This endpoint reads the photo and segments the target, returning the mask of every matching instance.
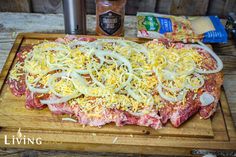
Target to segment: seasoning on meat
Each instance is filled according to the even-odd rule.
[[[162,42],[161,40],[155,40],[142,44],[122,39],[110,39],[78,38],[75,36],[67,36],[64,38],[60,38],[55,41],[45,41],[39,44],[35,45],[27,51],[23,51],[19,52],[17,62],[11,70],[8,80],[9,86],[13,94],[17,96],[26,95],[26,109],[43,109],[47,107],[54,114],[66,114],[68,115],[80,124],[94,126],[102,126],[108,123],[114,123],[118,126],[129,125],[137,125],[151,127],[155,129],[161,129],[169,120],[174,127],[178,127],[190,117],[199,111],[201,116],[205,119],[210,117],[215,112],[220,95],[220,87],[223,81],[223,77],[220,72],[223,66],[221,61],[215,53],[204,45],[175,43]],[[201,97],[203,93],[207,93],[212,96],[211,100],[207,101],[207,106],[201,102]]]

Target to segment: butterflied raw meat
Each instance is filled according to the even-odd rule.
[[[169,122],[175,127],[178,127],[189,119],[190,117],[199,112],[200,116],[206,119],[213,115],[217,107],[220,95],[220,89],[223,82],[223,74],[220,72],[223,66],[219,58],[215,55],[213,51],[203,45],[175,43],[171,43],[164,39],[151,41],[144,44],[139,44],[131,41],[120,39],[98,39],[87,37],[79,38],[67,35],[63,38],[59,38],[54,41],[45,41],[36,45],[23,48],[17,55],[16,63],[11,71],[7,82],[12,93],[16,96],[26,95],[26,109],[43,109],[47,107],[54,114],[58,115],[65,114],[75,119],[79,124],[100,127],[109,123],[115,123],[116,126],[133,125],[144,126],[159,129]]]

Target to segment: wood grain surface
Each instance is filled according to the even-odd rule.
[[[210,0],[134,0],[136,1],[131,0],[127,0],[126,9],[126,14],[131,15],[135,15],[138,11],[155,12],[168,14],[181,15],[205,15],[207,12],[209,1]],[[61,13],[63,12],[62,5],[62,0],[40,0],[42,1],[35,0],[31,0],[32,2],[32,12],[41,13]],[[95,14],[95,0],[86,0],[86,5],[87,13],[90,14]],[[224,7],[220,8],[219,7],[219,5],[214,5],[217,9],[224,9]],[[213,7],[211,7],[212,10],[213,8],[216,13],[216,9]],[[213,2],[212,5],[214,4]],[[213,11],[208,11],[211,12]],[[221,12],[224,13],[226,12]]]
[[[160,13],[180,15],[205,15],[207,11],[208,5],[209,0],[138,0],[132,1],[134,0],[128,0],[126,6],[126,14],[130,15],[135,15],[138,11],[155,12],[155,11]],[[63,12],[62,5],[62,0],[42,0],[40,1],[36,0],[32,0],[32,11],[38,13],[61,13]],[[95,0],[86,0],[87,13],[90,14],[95,14]]]
[[[52,32],[56,32],[63,33],[64,26],[63,23],[63,16],[60,14],[54,15],[32,14],[22,14],[16,13],[18,14],[6,13],[0,13],[0,60],[1,58],[0,66],[2,67],[11,48],[16,36],[19,32],[45,32],[49,33]],[[219,54],[221,58],[224,62],[224,71],[225,75],[224,80],[224,85],[226,94],[231,110],[226,109],[227,111],[226,117],[232,114],[235,122],[236,118],[236,63],[236,57],[235,55],[236,51],[235,42],[230,40],[228,44],[217,44],[213,46],[215,51]],[[125,31],[126,29],[125,35],[131,37],[136,37],[136,18],[131,16],[127,16],[125,20]],[[88,34],[94,34],[95,18],[94,16],[87,16],[87,22]],[[232,134],[235,132],[233,124],[230,128]],[[28,153],[24,150],[19,150],[21,153]],[[183,149],[182,152],[185,153],[189,151]],[[228,134],[221,134],[223,138],[227,138],[223,136]],[[213,130],[217,132],[223,132],[216,129],[217,130]],[[172,152],[176,152],[176,149],[172,149]],[[14,153],[14,149],[9,151]],[[43,154],[38,152],[35,154]],[[57,153],[62,155],[63,153]],[[15,151],[16,153],[18,150]]]
[[[39,13],[63,13],[62,0],[31,0],[32,4],[32,12]],[[138,12],[136,11],[145,11],[154,12],[155,10],[156,4],[156,0],[135,0],[135,2],[132,0],[128,0],[126,6],[126,14],[129,15],[134,15]],[[96,12],[96,7],[95,0],[86,0],[86,10],[87,14],[95,14]]]
[[[209,7],[207,13],[207,14],[212,15],[217,15],[221,17],[223,17],[227,15],[231,12],[235,12],[236,10],[236,0],[210,0]]]
[[[172,0],[158,0],[157,2],[157,6],[155,11],[159,13],[169,14],[178,15],[190,15],[188,16],[195,15],[206,15],[208,7],[209,0]]]
[[[127,0],[126,9],[126,15],[136,15],[137,11],[155,12],[168,14],[181,15],[217,15],[222,17],[227,15],[230,11],[231,12],[235,11],[236,5],[236,0],[134,0]],[[0,11],[15,12],[21,12],[44,13],[49,14],[54,13],[63,13],[62,0],[4,0],[0,0]],[[86,0],[86,9],[88,14],[95,14],[95,0]]]
[[[5,12],[3,11],[8,12],[31,12],[31,1],[29,0],[19,0],[21,1],[17,0],[0,0],[0,11]]]

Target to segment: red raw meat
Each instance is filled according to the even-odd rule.
[[[19,81],[13,79],[9,79],[7,80],[7,84],[9,84],[10,89],[12,93],[16,96],[21,96],[25,94],[26,90],[25,76],[24,74],[19,76]],[[23,63],[28,53],[31,51],[32,47],[33,46],[24,46],[17,54],[17,62],[20,62],[21,64],[25,64]],[[24,73],[22,69],[21,72],[22,73]]]
[[[97,40],[96,38],[88,37],[84,37],[78,38],[77,36],[73,35],[67,35],[63,38],[59,38],[54,41],[61,43],[66,43],[70,41],[72,41],[76,39],[81,40],[79,41],[84,41],[91,42]]]
[[[174,112],[172,112],[172,114],[170,118],[170,120],[172,124],[174,127],[178,127],[193,115],[198,112],[198,111],[200,107],[198,103],[194,103],[193,97],[188,97],[186,98],[191,100],[187,100],[185,105],[178,105],[174,107]]]
[[[167,103],[166,106],[161,109],[160,109],[159,113],[161,117],[161,120],[163,124],[167,123],[170,118],[170,120],[173,126],[177,127],[179,126],[186,121],[186,120],[199,111],[200,116],[206,119],[213,115],[214,111],[215,112],[220,95],[220,88],[223,82],[223,78],[222,73],[217,73],[215,74],[211,74],[207,75],[207,78],[203,87],[199,89],[199,91],[195,99],[193,101],[194,93],[192,92],[188,92],[187,97],[186,104],[182,106],[182,103],[178,104],[173,104]],[[214,96],[215,100],[213,103],[207,106],[202,106],[201,107],[200,96],[203,92],[207,92],[212,95]]]
[[[157,114],[156,112],[154,115],[154,116],[151,114],[147,114],[140,117],[137,123],[137,125],[151,127],[155,129],[159,129],[162,128],[162,124],[160,118]]]
[[[158,129],[162,127],[162,122],[161,124],[160,117],[155,113],[149,114],[138,117],[139,116],[134,116],[127,112],[115,109],[106,109],[102,114],[101,112],[101,116],[89,116],[83,112],[79,109],[79,105],[75,105],[71,106],[69,104],[65,103],[60,103],[62,104],[56,104],[48,105],[49,109],[55,114],[67,114],[74,115],[77,119],[79,124],[93,126],[102,126],[108,123],[114,122],[117,126],[121,126],[129,124],[144,126],[149,126],[155,129]]]
[[[73,108],[66,103],[61,103],[59,104],[49,104],[48,107],[50,111],[54,114],[59,114],[57,115],[64,114],[73,114]]]
[[[12,93],[16,96],[20,96],[24,95],[26,91],[25,76],[26,75],[21,75],[20,78],[20,80],[18,81],[12,79],[8,79],[7,82],[7,84],[9,84],[10,89]]]
[[[78,37],[74,35],[67,35],[63,38],[58,38],[54,41],[61,43],[66,43],[75,39],[78,39]]]
[[[188,92],[186,96],[186,101],[184,105],[182,102],[175,104],[167,103],[166,106],[161,109],[160,110],[159,115],[160,113],[162,123],[164,124],[168,122],[169,118],[174,127],[178,127],[179,126],[183,123],[189,118],[196,113],[197,113],[200,107],[200,105],[194,101],[194,93],[192,92]]]
[[[28,90],[26,92],[26,108],[29,109],[43,109],[48,106],[40,103],[40,99],[45,99],[49,97],[49,95],[45,94],[43,94],[33,93]]]
[[[79,112],[77,116],[78,120],[79,123],[81,124],[93,126],[100,126],[104,125],[108,123],[114,122],[117,126],[121,126],[129,124],[143,126],[147,126],[151,127],[155,129],[160,129],[162,126],[162,122],[161,124],[160,118],[157,114],[154,116],[150,114],[145,115],[141,116],[140,117],[131,115],[130,113],[115,109],[116,110],[108,109],[103,113],[104,114],[100,117],[88,117],[87,114],[81,113],[83,112]]]
[[[90,37],[82,37],[78,39],[81,41],[83,41],[92,42],[98,39]]]
[[[207,106],[201,106],[199,113],[201,114],[199,115],[205,119],[206,119],[213,115],[216,110],[218,101],[219,101],[220,97],[220,90],[221,86],[223,83],[223,74],[221,73],[217,73],[215,74],[211,74],[207,76],[207,79],[205,85],[204,83],[204,88],[203,88],[205,92],[207,92],[213,96],[214,96],[215,99],[213,103]]]
[[[31,45],[27,46],[22,47],[22,48],[17,54],[17,60],[20,62],[24,62],[25,58],[26,58],[28,53],[32,50],[33,46],[29,46]]]
[[[84,125],[95,126],[101,126],[112,122],[119,126],[127,125],[127,124],[143,126],[151,127],[155,129],[158,129],[162,127],[162,124],[166,124],[169,119],[174,127],[178,127],[193,115],[199,111],[201,117],[205,119],[208,118],[215,112],[220,95],[220,88],[223,82],[223,77],[221,73],[213,74],[205,75],[205,83],[203,87],[199,89],[196,96],[194,92],[191,91],[187,93],[186,97],[186,101],[184,104],[181,102],[175,103],[171,103],[163,99],[165,106],[158,111],[154,111],[151,113],[139,116],[135,116],[126,111],[119,110],[115,109],[105,109],[101,115],[102,116],[90,116],[86,113],[82,112],[78,104],[73,105],[71,106],[67,103],[63,103],[47,105],[41,104],[40,100],[50,99],[53,95],[45,94],[33,93],[26,89],[25,79],[25,75],[20,76],[20,81],[13,80],[9,79],[8,83],[13,94],[19,96],[26,94],[26,109],[42,109],[48,106],[50,111],[55,114],[68,114],[76,117],[79,123]],[[202,68],[206,69],[211,70],[216,68],[216,63],[214,59],[207,53],[203,50],[199,49],[201,55],[204,56]],[[203,92],[207,92],[214,96],[215,100],[213,103],[207,106],[201,106],[200,96]],[[55,41],[62,43],[66,43],[75,39],[86,41],[90,42],[96,40],[95,38],[79,38],[79,39],[75,36],[68,35],[64,38],[59,38]],[[32,48],[31,46],[25,48],[17,54],[17,62],[24,62],[25,58]],[[178,48],[184,47],[185,45],[179,43],[175,44],[164,41],[166,47],[170,47],[174,46]]]
[[[214,74],[210,74],[206,75],[205,83],[203,87],[198,90],[199,91],[195,99],[193,101],[194,93],[192,92],[188,92],[187,97],[186,104],[182,106],[182,103],[178,104],[171,104],[165,101],[166,106],[161,109],[160,109],[159,113],[161,117],[161,120],[163,124],[167,123],[170,118],[170,120],[173,126],[178,127],[194,114],[198,112],[199,111],[201,117],[205,119],[209,118],[215,112],[220,95],[220,88],[223,82],[223,77],[222,73],[216,73]],[[211,54],[206,53],[205,50],[199,49],[198,50],[203,57],[204,57],[203,61],[202,66],[201,68],[209,70],[212,70],[216,68],[216,61],[209,55]],[[200,96],[203,92],[207,92],[212,95],[214,96],[215,100],[213,103],[207,106],[202,106],[200,100]],[[178,43],[174,46],[181,48],[185,44],[180,44]]]

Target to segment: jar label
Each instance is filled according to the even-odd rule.
[[[99,15],[99,25],[102,30],[109,35],[111,35],[115,33],[117,31],[118,31],[121,26],[121,15],[115,13],[111,11],[109,11],[103,14]]]

